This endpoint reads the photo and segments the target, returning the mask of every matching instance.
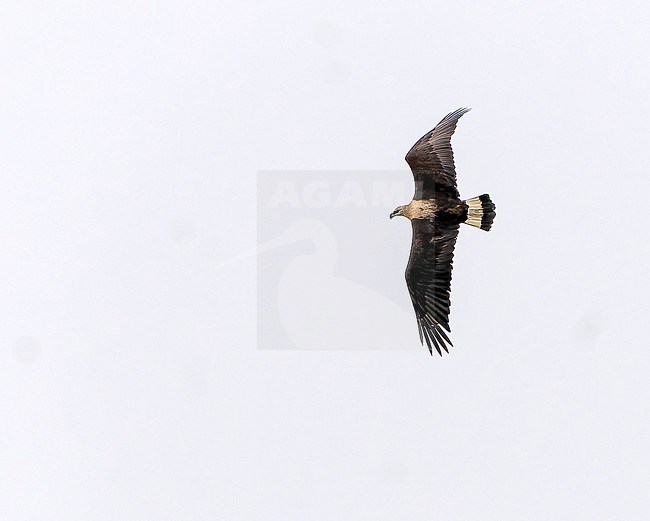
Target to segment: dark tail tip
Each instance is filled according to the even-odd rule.
[[[467,220],[465,222],[470,225],[486,231],[490,230],[496,215],[496,207],[488,194],[484,194],[465,201],[469,208]]]
[[[488,194],[484,194],[478,197],[482,204],[483,215],[481,221],[481,229],[486,231],[490,230],[494,220],[496,216],[496,207]]]

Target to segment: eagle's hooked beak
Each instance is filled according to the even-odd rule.
[[[396,216],[402,215],[401,210],[401,208],[399,208],[395,210],[390,214],[390,219],[391,219]]]

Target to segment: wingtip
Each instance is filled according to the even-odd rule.
[[[441,122],[441,123],[445,121],[456,121],[462,117],[463,115],[472,110],[470,107],[461,107],[446,115]]]

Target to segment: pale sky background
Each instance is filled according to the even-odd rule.
[[[338,520],[647,520],[650,512],[650,354],[648,307],[650,248],[648,240],[650,12],[646,1],[297,2],[15,2],[0,8],[0,245],[0,417],[0,518],[15,521]],[[462,119],[454,141],[461,194],[491,193],[499,210],[492,233],[463,229],[455,254],[452,321],[455,349],[442,359],[419,347],[403,350],[258,350],[255,257],[224,265],[225,260],[256,247],[256,177],[258,170],[407,170],[403,158],[413,142],[459,105],[474,108]],[[390,221],[382,209],[378,229],[389,264],[383,276],[408,299],[402,276],[411,236],[407,221]],[[374,263],[375,250],[357,258],[359,265]],[[378,316],[368,326],[389,324],[390,316]],[[413,321],[404,337],[418,342]]]

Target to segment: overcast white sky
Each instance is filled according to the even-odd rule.
[[[297,2],[15,2],[0,9],[0,245],[0,417],[0,518],[14,521],[341,520],[646,520],[650,511],[650,447],[648,305],[650,250],[648,235],[649,7],[642,1]],[[499,210],[492,233],[463,228],[456,251],[451,318],[455,348],[449,356],[432,358],[418,343],[414,320],[403,331],[411,350],[265,350],[257,348],[257,261],[253,256],[227,265],[223,261],[256,247],[257,171],[376,170],[408,173],[403,157],[412,144],[448,112],[461,106],[474,108],[460,122],[454,141],[462,196],[490,192]],[[367,287],[384,279],[396,306],[409,310],[403,278],[411,227],[380,209],[371,237],[380,247],[350,256],[352,244],[338,242],[348,280]],[[388,312],[367,324],[387,328],[394,315]]]

